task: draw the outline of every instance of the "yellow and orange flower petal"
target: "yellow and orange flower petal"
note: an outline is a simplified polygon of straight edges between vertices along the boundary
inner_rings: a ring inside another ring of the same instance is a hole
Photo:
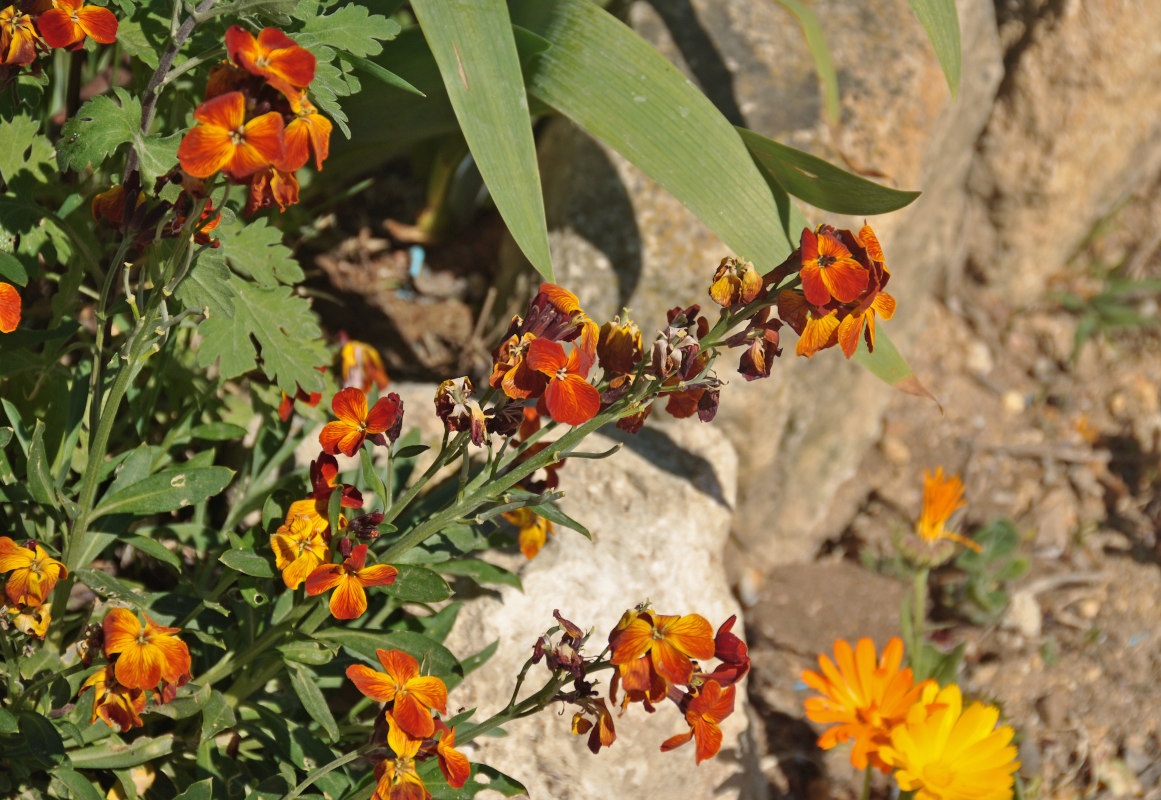
[[[358,452],[367,436],[386,432],[395,425],[402,413],[402,404],[397,395],[392,394],[378,400],[372,408],[368,411],[366,394],[359,388],[347,387],[336,394],[332,402],[332,409],[339,419],[325,425],[319,437],[323,451],[332,456],[340,452],[351,457]]]
[[[626,374],[633,372],[644,353],[643,349],[641,332],[638,326],[626,316],[624,322],[619,316],[601,326],[596,347],[601,366],[607,373]]]
[[[11,5],[0,11],[0,64],[11,66],[26,66],[35,60],[38,48],[45,48],[28,13],[21,13],[17,5]]]
[[[295,589],[319,566],[330,561],[330,553],[326,541],[310,516],[303,514],[294,515],[288,525],[281,526],[270,538],[270,544],[276,555],[276,566],[282,573],[285,585],[291,589]]]
[[[613,654],[610,662],[615,665],[627,664],[648,653],[658,674],[670,683],[676,685],[690,683],[693,670],[692,659],[710,659],[714,653],[714,634],[709,622],[699,615],[692,614],[681,617],[649,613],[641,613],[624,628],[614,633],[610,641]]]
[[[285,148],[284,157],[278,168],[287,172],[293,172],[305,165],[313,152],[316,169],[321,170],[323,161],[329,156],[329,141],[333,128],[332,123],[324,116],[301,93],[289,100],[294,117],[287,125],[285,131]]]
[[[796,355],[810,357],[821,350],[834,346],[838,340],[839,319],[834,311],[820,317],[815,316],[814,312],[810,310],[808,319],[796,345]]]
[[[892,730],[889,742],[880,747],[879,754],[888,768],[894,768],[896,780],[902,790],[915,793],[916,800],[1008,800],[1012,797],[1015,773],[1020,767],[1015,746],[1011,744],[1015,731],[1009,726],[997,726],[999,715],[997,708],[976,702],[964,711],[961,691],[955,683],[940,689],[932,683],[924,687],[921,698],[911,708],[904,721]]]
[[[571,732],[575,735],[589,734],[587,745],[591,752],[597,755],[602,747],[608,747],[612,745],[616,738],[614,723],[612,716],[604,700],[600,698],[583,701],[584,712],[579,712],[574,715]],[[595,724],[585,716],[585,712],[593,715],[597,719]]]
[[[54,0],[55,8],[50,9],[41,14],[37,22],[41,36],[49,46],[58,48],[81,45],[86,35],[103,44],[110,44],[116,41],[118,21],[112,12],[103,7],[82,5],[82,0]]]
[[[563,346],[557,342],[537,337],[530,343],[526,359],[529,367],[549,378],[544,396],[549,415],[557,422],[570,425],[580,425],[596,416],[600,406],[600,395],[597,389],[586,380],[590,366],[580,346],[574,347],[566,357]]]
[[[395,567],[383,564],[366,567],[365,563],[368,546],[363,544],[355,547],[350,556],[340,564],[325,564],[314,569],[306,579],[305,587],[307,595],[314,596],[334,588],[329,605],[332,615],[338,619],[354,619],[366,612],[368,606],[364,587],[393,584],[399,572]]]
[[[190,678],[191,659],[188,646],[175,636],[181,629],[154,625],[147,615],[144,629],[134,613],[122,608],[114,608],[109,611],[103,623],[105,653],[107,658],[118,655],[114,665],[117,681],[130,689],[155,689],[162,680],[181,686]]]
[[[929,682],[914,684],[911,668],[899,669],[903,656],[903,644],[899,638],[891,638],[876,664],[874,645],[869,638],[861,638],[854,649],[844,640],[835,641],[835,663],[825,655],[819,655],[820,672],[805,670],[800,678],[823,696],[805,700],[806,716],[814,722],[835,725],[824,732],[817,742],[820,748],[829,749],[844,741],[854,739],[850,762],[861,771],[870,764],[886,774],[891,770],[879,754],[879,749],[888,743],[891,731],[906,719],[909,710]]]
[[[415,760],[423,740],[409,736],[402,731],[389,710],[385,715],[388,727],[387,743],[395,755],[377,763],[374,773],[378,782],[371,800],[430,800],[431,795],[416,771]]]
[[[23,634],[43,640],[51,622],[51,604],[44,603],[38,606],[29,606],[17,604],[5,604],[3,608],[11,618],[12,625]]]
[[[723,259],[715,272],[709,294],[716,303],[726,308],[752,302],[762,290],[763,282],[762,276],[751,262],[728,257]]]
[[[254,74],[265,78],[269,84],[280,91],[289,98],[310,84],[314,77],[316,64],[314,54],[298,45],[281,31],[274,28],[264,28],[256,38],[247,31],[236,25],[227,30],[225,37],[227,53],[230,60]]]
[[[130,688],[119,683],[115,676],[115,664],[108,664],[95,672],[83,683],[78,692],[78,698],[89,687],[94,687],[94,696],[90,724],[94,723],[99,716],[110,727],[121,732],[144,725],[140,715],[146,704],[145,692],[141,689]]]
[[[200,123],[186,134],[178,148],[178,155],[182,168],[192,177],[205,178],[223,170],[232,179],[242,179],[281,160],[283,152],[283,123],[281,115],[271,111],[246,122],[246,101],[242,92],[235,91],[217,96],[200,104],[194,111],[194,117]]]
[[[340,369],[343,382],[346,386],[354,386],[368,393],[374,385],[381,391],[386,389],[390,382],[383,360],[376,348],[365,342],[349,339],[342,347],[340,353]]]
[[[807,301],[816,306],[824,306],[833,299],[843,303],[850,303],[857,299],[866,287],[869,279],[869,272],[854,259],[848,248],[835,238],[824,232],[819,234],[804,228],[801,240],[802,258],[802,268],[800,272],[803,290]]]
[[[18,290],[13,286],[4,282],[0,282],[0,332],[7,333],[13,332],[19,325],[22,313],[22,300]]]
[[[537,514],[529,508],[525,507],[502,513],[502,517],[518,529],[518,541],[521,552],[526,558],[531,559],[535,557],[546,542],[547,535],[553,532],[553,525],[549,520]]]
[[[924,477],[924,489],[923,508],[916,526],[916,534],[927,543],[934,543],[942,539],[950,540],[968,547],[976,552],[981,552],[981,545],[955,532],[945,530],[945,526],[955,512],[967,505],[963,497],[965,487],[958,475],[945,476],[942,467],[937,467],[935,474],[925,471]]]
[[[67,570],[62,563],[54,559],[38,544],[28,547],[21,546],[8,537],[0,535],[0,573],[10,573],[4,590],[9,601],[13,605],[39,606],[47,600],[59,579],[67,576]]]
[[[386,672],[379,672],[363,665],[350,665],[345,672],[364,695],[380,702],[394,702],[392,713],[401,730],[411,737],[419,739],[429,738],[436,728],[431,715],[432,708],[446,714],[447,688],[441,679],[430,676],[420,676],[418,662],[410,655],[401,651],[376,649],[376,656]]]
[[[686,720],[690,727],[689,732],[672,737],[661,745],[661,751],[668,751],[684,744],[692,738],[696,739],[696,761],[699,765],[703,761],[716,755],[722,745],[722,734],[719,723],[733,712],[735,699],[735,687],[731,685],[724,689],[716,681],[710,680],[703,685],[696,696],[691,699],[685,712]]]
[[[451,788],[461,789],[470,775],[470,763],[466,756],[454,749],[455,741],[455,731],[453,727],[444,733],[437,741],[437,755],[440,769]]]

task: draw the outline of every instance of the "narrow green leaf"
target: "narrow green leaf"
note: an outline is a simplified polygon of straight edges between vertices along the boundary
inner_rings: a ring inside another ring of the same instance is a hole
[[[106,795],[100,791],[89,779],[74,770],[58,766],[52,773],[52,778],[62,783],[76,800],[105,800]]]
[[[908,0],[909,4],[926,31],[946,78],[953,97],[957,96],[961,73],[961,36],[955,0]]]
[[[405,564],[398,566],[399,574],[393,584],[383,587],[387,592],[398,600],[409,602],[432,603],[447,599],[452,593],[450,587],[437,573],[419,566]]]
[[[550,503],[537,506],[533,509],[534,513],[545,518],[554,524],[569,528],[580,533],[588,539],[592,538],[591,534],[586,527],[559,509],[559,507]]]
[[[106,741],[100,744],[69,752],[68,756],[74,769],[119,769],[140,765],[169,754],[173,749],[174,737],[171,733],[154,738],[141,737],[126,745],[115,739]]]
[[[213,794],[213,783],[212,778],[206,778],[191,785],[183,792],[173,800],[212,800]]]
[[[851,359],[867,369],[886,383],[902,392],[930,399],[938,404],[937,400],[922,384],[914,374],[911,368],[887,335],[881,322],[876,325],[874,353],[868,352],[865,339],[860,336],[858,348]]]
[[[145,514],[167,512],[197,504],[219,493],[228,485],[234,474],[233,470],[217,466],[186,469],[171,469],[156,474],[105,497],[94,511],[93,518],[113,513]]]
[[[430,674],[443,678],[450,688],[460,680],[462,668],[453,654],[441,644],[422,634],[406,631],[397,631],[389,633],[337,628],[329,628],[314,634],[314,638],[324,642],[334,642],[343,646],[353,653],[373,663],[377,663],[376,649],[398,649],[408,653],[420,661],[424,674]]]
[[[273,577],[274,571],[268,559],[256,553],[252,550],[231,549],[226,551],[219,557],[219,561],[232,569],[247,575],[262,578]]]
[[[818,18],[811,8],[799,0],[776,0],[796,18],[803,32],[803,36],[814,61],[821,85],[827,120],[830,125],[838,125],[840,110],[839,90],[837,76],[826,40]]]
[[[685,76],[632,30],[589,0],[559,0],[550,4],[536,0],[512,0],[512,20],[553,44],[532,63],[527,79],[530,94],[569,117],[589,133],[616,150],[678,198],[734,250],[766,271],[778,265],[793,248],[785,230],[789,203],[767,184],[730,123]]]
[[[441,563],[437,568],[441,574],[467,577],[480,584],[490,584],[507,585],[522,590],[522,584],[518,575],[505,569],[477,559],[463,559]]]
[[[28,276],[27,271],[23,263],[14,256],[7,252],[0,251],[0,277],[4,278],[6,281],[19,286],[25,286],[28,281]]]
[[[347,57],[357,69],[389,86],[397,88],[422,98],[427,97],[423,92],[404,79],[393,72],[366,58],[351,55]]]
[[[103,571],[85,567],[76,569],[75,573],[80,581],[98,595],[107,599],[113,599],[127,603],[141,610],[148,610],[147,599],[134,591],[119,579]]]
[[[478,652],[465,658],[461,663],[464,671],[465,676],[481,666],[485,663],[494,655],[498,648],[500,640],[496,640]]]
[[[211,695],[202,713],[202,721],[201,740],[205,741],[223,731],[233,727],[236,723],[236,716],[230,703],[220,691],[214,690]]]
[[[207,441],[230,441],[243,438],[246,434],[246,429],[240,426],[224,422],[215,422],[196,426],[190,432],[190,437]]]
[[[442,74],[444,85],[476,164],[499,211],[518,245],[535,268],[551,282],[553,276],[539,172],[520,60],[505,0],[414,0],[411,4]]]
[[[283,655],[284,660],[297,662],[314,666],[324,665],[333,660],[335,649],[322,646],[319,642],[308,640],[299,640],[277,647]]]
[[[180,557],[174,552],[158,541],[142,536],[130,536],[123,539],[123,541],[144,553],[172,567],[180,574],[182,570],[182,563]]]
[[[919,192],[897,190],[885,187],[841,169],[820,158],[774,141],[743,128],[738,128],[738,133],[759,166],[770,175],[790,194],[816,207],[835,213],[861,215],[886,213],[906,206],[919,196]]]
[[[323,694],[317,683],[315,675],[306,668],[290,660],[287,664],[291,685],[307,713],[320,724],[331,741],[338,741],[340,734],[338,726]]]
[[[43,421],[38,419],[35,425],[28,454],[27,465],[27,478],[29,491],[34,499],[39,503],[43,505],[55,506],[54,493],[44,443],[45,425]]]
[[[181,690],[185,693],[175,697],[172,701],[150,707],[149,713],[155,713],[176,720],[192,717],[202,712],[207,705],[212,694],[212,689],[208,686],[198,686],[194,684],[189,684]]]

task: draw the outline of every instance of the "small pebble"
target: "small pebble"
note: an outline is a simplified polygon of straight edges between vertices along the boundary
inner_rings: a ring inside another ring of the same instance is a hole
[[[1087,620],[1091,620],[1096,618],[1100,612],[1101,604],[1096,598],[1087,598],[1077,603],[1077,612],[1080,617]]]
[[[1002,395],[1002,405],[1006,413],[1014,416],[1023,412],[1026,406],[1025,396],[1021,392],[1014,390],[1009,390]]]

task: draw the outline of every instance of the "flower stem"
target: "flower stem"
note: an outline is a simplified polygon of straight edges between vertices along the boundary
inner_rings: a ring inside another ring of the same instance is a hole
[[[863,781],[860,796],[860,800],[870,800],[870,795],[873,767],[869,762],[864,771]]]

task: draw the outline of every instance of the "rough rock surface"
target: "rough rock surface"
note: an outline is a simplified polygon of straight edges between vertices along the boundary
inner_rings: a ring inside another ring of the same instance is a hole
[[[593,542],[570,530],[560,530],[539,555],[521,570],[524,592],[504,587],[497,597],[479,597],[465,606],[447,643],[458,656],[467,656],[498,640],[498,652],[450,694],[452,707],[479,708],[478,719],[502,709],[537,637],[555,624],[553,610],[593,633],[589,655],[598,655],[623,611],[648,598],[661,613],[699,613],[716,626],[739,610],[729,591],[721,556],[729,528],[736,476],[736,460],[732,447],[711,426],[670,425],[647,428],[635,437],[618,437],[626,446],[607,460],[570,459],[561,475],[566,494],[561,507],[590,528]],[[611,748],[595,756],[587,750],[585,738],[568,733],[573,708],[559,708],[510,724],[508,737],[474,742],[468,756],[522,780],[535,800],[565,800],[620,797],[741,797],[746,779],[745,689],[739,686],[735,713],[723,725],[725,740],[720,756],[696,767],[692,745],[663,755],[658,749],[663,740],[684,730],[684,720],[670,703],[650,715],[637,705],[615,720],[617,739]],[[523,694],[530,694],[542,685],[544,666],[531,669]],[[597,436],[590,449],[600,452],[615,441]],[[597,673],[604,693],[610,672]]]
[[[890,331],[903,346],[917,331],[915,306],[964,255],[959,245],[968,165],[1001,76],[1000,48],[990,4],[961,1],[965,78],[954,104],[923,32],[904,0],[830,0],[813,5],[823,23],[838,72],[843,101],[841,125],[834,136],[823,123],[817,75],[796,23],[778,4],[725,0],[683,0],[679,2],[636,2],[629,7],[629,22],[685,72],[733,122],[840,163],[840,154],[885,176],[886,184],[924,191],[924,196],[904,212],[871,220],[881,235],[893,276],[890,288],[903,309]],[[738,448],[740,467],[735,563],[763,567],[812,557],[820,541],[819,525],[838,484],[852,474],[859,454],[877,437],[880,416],[891,392],[874,378],[830,351],[808,362],[793,359],[793,343],[771,379],[746,385],[726,359],[718,371],[729,382],[717,421]],[[605,319],[627,304],[646,335],[661,326],[667,307],[708,302],[709,276],[728,248],[673,197],[615,153],[557,119],[542,138],[541,159],[554,260],[559,281],[575,290],[592,316]]]

